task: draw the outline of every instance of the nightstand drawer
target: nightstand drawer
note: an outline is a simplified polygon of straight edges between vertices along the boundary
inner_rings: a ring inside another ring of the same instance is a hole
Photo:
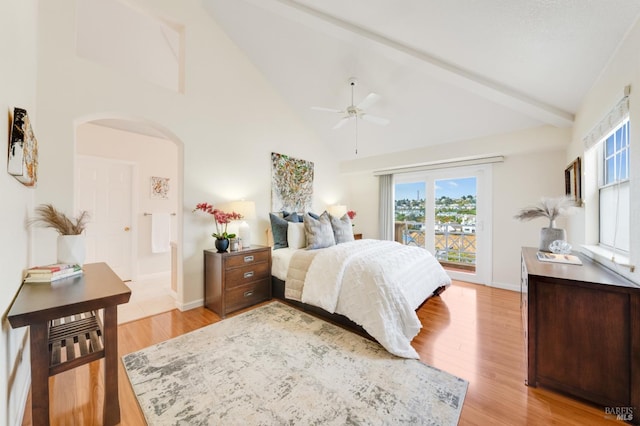
[[[270,255],[270,251],[261,250],[247,253],[240,253],[236,255],[230,256],[226,259],[225,264],[225,269],[229,269],[268,261]]]
[[[268,299],[270,298],[270,280],[261,280],[227,291],[226,296],[226,311],[229,312],[244,308]]]
[[[242,267],[226,271],[226,288],[227,290],[241,286],[254,281],[268,278],[270,274],[269,266],[269,262],[262,262],[260,263],[252,264]]]

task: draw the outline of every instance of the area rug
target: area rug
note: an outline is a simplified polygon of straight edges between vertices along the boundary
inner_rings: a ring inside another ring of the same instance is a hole
[[[379,344],[279,302],[274,302],[125,356],[123,362],[137,399],[149,425],[388,425],[392,424],[449,425],[457,424],[467,388],[467,381],[416,360],[399,358],[390,354]]]

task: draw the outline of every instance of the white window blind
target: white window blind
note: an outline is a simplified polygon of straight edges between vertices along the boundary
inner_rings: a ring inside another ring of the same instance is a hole
[[[625,252],[629,252],[630,246],[629,236],[630,224],[630,194],[629,171],[629,121],[628,116],[606,134],[597,145],[598,150],[599,170],[599,243],[614,250]]]

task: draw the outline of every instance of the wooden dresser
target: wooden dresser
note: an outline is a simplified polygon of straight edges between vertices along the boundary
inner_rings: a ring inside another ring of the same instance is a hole
[[[255,246],[234,252],[219,253],[214,250],[204,250],[205,285],[204,292],[205,306],[224,318],[227,313],[250,306],[271,298],[271,247]]]
[[[640,424],[640,287],[583,255],[579,255],[583,265],[562,264],[538,261],[536,257],[537,248],[522,248],[521,303],[525,334],[525,353],[527,357],[527,385],[549,387],[592,402],[602,407],[606,416]]]

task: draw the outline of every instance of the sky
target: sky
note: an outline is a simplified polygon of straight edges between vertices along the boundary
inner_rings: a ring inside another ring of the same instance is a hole
[[[476,178],[462,178],[452,179],[436,180],[436,199],[445,196],[455,199],[468,195],[476,195]],[[418,182],[416,183],[400,183],[395,185],[395,199],[425,199],[425,182]]]

